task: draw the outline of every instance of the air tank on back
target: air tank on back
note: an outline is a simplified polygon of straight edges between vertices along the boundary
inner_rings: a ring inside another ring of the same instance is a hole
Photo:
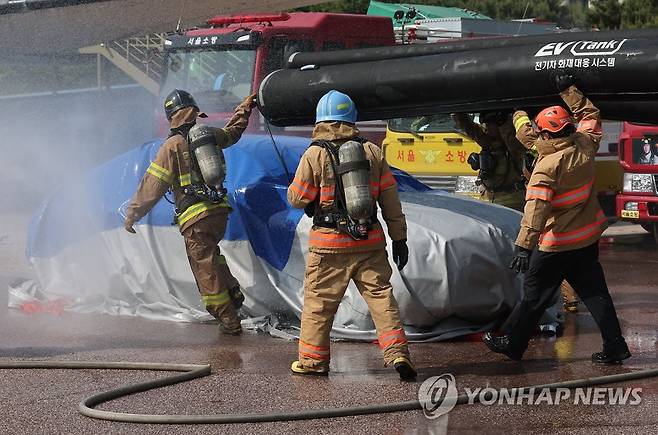
[[[189,130],[188,137],[191,152],[193,152],[196,159],[205,184],[218,190],[222,188],[225,176],[225,163],[222,152],[217,145],[214,133],[210,127],[202,124],[196,124]]]
[[[373,210],[373,200],[370,187],[370,171],[369,162],[366,157],[364,148],[362,144],[356,141],[347,141],[340,146],[338,153],[340,164],[341,166],[346,164],[353,167],[341,175],[341,179],[343,184],[347,211],[349,216],[353,219],[359,222],[363,222],[372,216]]]

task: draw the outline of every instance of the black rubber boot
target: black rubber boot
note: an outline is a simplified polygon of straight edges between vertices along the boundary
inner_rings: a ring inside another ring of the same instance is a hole
[[[519,350],[513,348],[510,342],[510,337],[506,335],[500,336],[495,336],[489,332],[484,335],[483,340],[485,344],[491,351],[505,355],[509,358],[516,361],[521,361],[524,351]]]
[[[408,357],[399,357],[394,360],[393,364],[395,369],[398,373],[401,380],[407,382],[411,382],[415,381],[417,376],[417,372],[415,368]]]

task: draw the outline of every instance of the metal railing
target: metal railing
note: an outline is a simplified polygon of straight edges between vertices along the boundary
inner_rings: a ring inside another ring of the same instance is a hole
[[[144,36],[134,37],[121,41],[114,41],[109,44],[112,49],[145,74],[156,82],[160,82],[164,68],[164,52],[165,34],[152,34]]]

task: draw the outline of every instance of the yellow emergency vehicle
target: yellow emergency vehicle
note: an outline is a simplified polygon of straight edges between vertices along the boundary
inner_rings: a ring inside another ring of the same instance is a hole
[[[386,135],[383,141],[383,150],[388,163],[393,166],[409,173],[431,187],[479,198],[479,189],[475,184],[477,172],[472,170],[467,161],[469,154],[480,152],[480,147],[470,138],[458,130],[449,113],[413,118],[398,118],[389,120],[387,124]]]

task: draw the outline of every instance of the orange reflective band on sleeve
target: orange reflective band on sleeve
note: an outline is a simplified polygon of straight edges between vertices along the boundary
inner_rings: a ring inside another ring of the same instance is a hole
[[[566,232],[557,232],[549,231],[541,235],[539,242],[540,246],[560,246],[578,243],[591,237],[601,232],[602,226],[606,221],[607,219],[601,210],[596,217],[597,220],[594,222],[574,230]]]
[[[585,185],[580,187],[555,196],[552,201],[552,205],[555,207],[562,207],[585,201],[589,198],[594,181],[594,179]]]
[[[310,246],[321,248],[347,248],[374,245],[384,241],[384,234],[382,229],[377,229],[375,230],[371,230],[368,234],[368,239],[364,240],[356,240],[348,235],[340,233],[322,233],[318,231],[311,230],[309,242]]]
[[[323,347],[311,345],[299,339],[299,354],[302,356],[318,360],[327,361],[330,359],[330,351],[328,347]]]
[[[394,344],[407,344],[406,334],[405,336],[404,330],[400,329],[396,329],[383,334],[378,337],[379,346],[381,349],[385,349],[389,347]]]
[[[311,184],[305,182],[296,177],[295,177],[290,187],[296,194],[311,201],[315,199],[319,190],[319,189]]]
[[[380,184],[377,182],[372,182],[371,185],[371,193],[374,198],[378,198],[380,189]]]
[[[320,192],[320,201],[324,202],[328,201],[332,201],[335,200],[335,186],[322,186]]]
[[[595,133],[600,133],[602,132],[600,120],[582,120],[578,125],[578,126],[577,130],[582,132],[583,131]]]
[[[538,199],[551,202],[554,192],[551,188],[538,187],[528,187],[526,193],[526,201],[533,199]]]
[[[393,175],[389,170],[388,172],[387,172],[381,176],[380,181],[380,190],[384,190],[389,187],[394,186],[396,185],[396,181]]]

